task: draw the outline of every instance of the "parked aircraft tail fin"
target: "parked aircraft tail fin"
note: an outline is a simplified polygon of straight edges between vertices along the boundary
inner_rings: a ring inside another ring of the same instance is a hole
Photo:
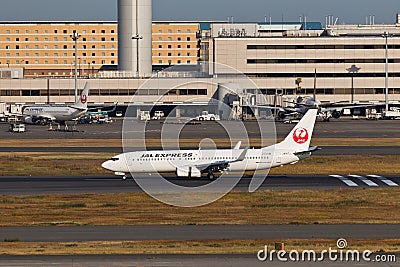
[[[85,85],[84,89],[81,94],[79,98],[75,104],[72,106],[79,109],[87,109],[88,97],[89,96],[90,84],[87,82]]]

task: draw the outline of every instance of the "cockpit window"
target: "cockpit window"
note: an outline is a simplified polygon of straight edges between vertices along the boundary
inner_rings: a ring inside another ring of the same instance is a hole
[[[115,158],[110,159],[113,161],[119,161],[119,158],[113,157]]]

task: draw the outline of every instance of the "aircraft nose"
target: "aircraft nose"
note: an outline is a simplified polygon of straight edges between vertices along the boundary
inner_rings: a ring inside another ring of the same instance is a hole
[[[102,168],[109,170],[113,171],[112,170],[112,161],[108,160],[108,161],[103,162],[101,166],[102,166]]]

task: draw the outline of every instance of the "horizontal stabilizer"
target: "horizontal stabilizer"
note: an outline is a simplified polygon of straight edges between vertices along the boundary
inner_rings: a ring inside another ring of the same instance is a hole
[[[314,151],[320,150],[320,148],[316,146],[313,146],[308,149],[309,150],[293,153],[296,155],[307,153],[312,152],[316,152]]]

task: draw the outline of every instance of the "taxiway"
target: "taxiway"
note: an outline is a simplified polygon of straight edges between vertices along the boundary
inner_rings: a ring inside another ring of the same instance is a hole
[[[138,193],[143,192],[134,180],[129,178],[125,180],[115,176],[83,176],[79,177],[2,177],[0,180],[0,195],[30,195],[53,194],[72,194],[95,193]],[[259,190],[301,190],[305,189],[318,190],[343,189],[356,188],[383,187],[390,187],[397,188],[400,184],[400,175],[386,175],[384,176],[371,174],[369,175],[341,175],[333,174],[331,175],[273,175],[266,178]],[[171,177],[165,177],[171,182],[180,186],[193,187],[198,187],[210,183],[208,179],[186,179]],[[245,177],[240,180],[234,190],[247,193],[251,179]],[[154,177],[148,176],[140,176],[135,179],[152,179],[156,188],[158,183]],[[223,179],[229,179],[229,174]]]

